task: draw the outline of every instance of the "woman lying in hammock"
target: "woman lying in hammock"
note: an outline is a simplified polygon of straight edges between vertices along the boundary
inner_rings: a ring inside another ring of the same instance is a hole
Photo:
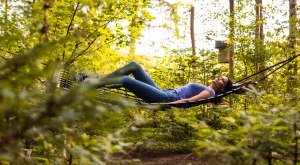
[[[205,86],[201,84],[195,83],[189,83],[184,86],[174,89],[170,89],[166,90],[160,89],[145,71],[137,62],[132,62],[128,64],[110,74],[104,78],[99,79],[86,77],[83,81],[87,83],[96,83],[98,87],[109,85],[120,84],[138,97],[149,103],[175,103],[194,102],[203,99],[214,97],[220,93],[226,92],[232,90],[232,86],[233,84],[229,77],[223,76],[217,78],[213,80],[210,86]],[[131,73],[135,78],[128,77]]]

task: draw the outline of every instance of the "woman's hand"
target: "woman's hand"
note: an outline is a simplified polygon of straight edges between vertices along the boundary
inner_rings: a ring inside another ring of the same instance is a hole
[[[253,82],[249,80],[250,81],[247,81],[241,84],[235,84],[233,87],[234,89],[239,88],[241,88],[234,92],[234,93],[238,94],[242,94],[247,92],[248,91],[244,88],[246,88],[250,85],[252,84],[256,84],[258,82]]]
[[[251,81],[247,81],[241,84],[233,84],[233,88],[238,88],[243,86],[247,86],[251,84],[253,84],[253,82]]]
[[[183,99],[172,102],[169,103],[182,103],[193,102],[198,101],[202,99],[206,99],[212,96],[211,95],[207,90],[205,90],[196,95],[190,98]]]
[[[191,101],[188,99],[182,99],[180,100],[179,100],[171,102],[169,103],[186,103]]]

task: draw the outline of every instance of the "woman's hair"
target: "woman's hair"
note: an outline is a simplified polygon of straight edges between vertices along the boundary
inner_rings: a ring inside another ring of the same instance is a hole
[[[229,77],[227,76],[226,76],[228,79],[228,81],[224,88],[224,90],[217,93],[214,95],[216,96],[222,93],[224,93],[232,90],[233,88],[233,83]],[[221,100],[223,99],[219,98],[217,99],[212,103],[216,104],[220,104],[219,103],[223,101]]]
[[[228,79],[228,81],[224,88],[224,92],[227,92],[232,90],[233,88],[233,83],[229,77],[227,76],[226,76]]]
[[[229,77],[227,75],[226,77],[228,78],[228,82],[227,83],[224,87],[223,90],[218,91],[216,94],[216,95],[230,91],[233,89],[233,83]]]

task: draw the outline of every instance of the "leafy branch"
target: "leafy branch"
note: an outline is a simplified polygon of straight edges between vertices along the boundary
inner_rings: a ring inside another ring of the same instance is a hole
[[[83,52],[82,52],[76,56],[71,60],[70,59],[70,63],[69,64],[73,63],[76,59],[82,55],[86,54],[88,51],[87,50]],[[98,47],[96,50],[98,50],[107,45],[117,40],[115,39],[116,40],[112,40],[108,42],[107,42],[104,44]],[[75,53],[75,51],[72,52]]]
[[[86,53],[88,50],[96,40],[100,37],[101,33],[99,31],[99,35],[98,33],[95,38],[90,42],[84,50],[80,52],[77,56],[73,57],[76,51],[80,44],[82,44],[82,42],[80,42],[76,44],[72,54],[69,59],[69,63],[67,64],[72,64],[76,59]],[[117,13],[107,22],[103,25],[99,27],[105,29],[108,25],[111,22],[122,12],[129,6],[129,2]],[[89,38],[98,31],[96,30],[94,30],[91,34],[86,37],[88,38],[85,38],[85,42]],[[107,43],[103,45],[102,46],[109,44]],[[108,43],[114,42],[112,41]]]

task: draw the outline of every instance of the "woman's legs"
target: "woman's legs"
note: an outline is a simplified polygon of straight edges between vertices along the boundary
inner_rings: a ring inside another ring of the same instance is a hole
[[[142,99],[146,102],[152,102],[150,103],[161,102],[167,102],[169,101],[169,97],[167,93],[164,91],[160,89],[148,84],[135,79],[131,78],[128,76],[123,76],[122,79],[123,79],[122,84],[122,86],[129,90],[129,91],[133,93],[138,97]]]
[[[86,82],[90,82],[95,81],[95,83],[97,87],[98,88],[109,85],[120,85],[122,86],[134,94],[139,98],[140,98],[146,102],[152,102],[150,103],[159,102],[168,102],[169,100],[169,96],[165,91],[148,84],[130,77],[128,76],[122,76],[124,77],[110,78],[101,78],[99,82],[99,79],[94,79],[88,78],[89,81]]]
[[[160,89],[159,88],[153,80],[139,64],[135,62],[131,62],[119,69],[106,76],[108,78],[112,78],[126,76],[132,74],[134,74],[133,75],[135,79],[150,85],[158,89]]]
[[[153,103],[158,102],[169,102],[170,100],[169,94],[163,90],[159,89],[155,83],[150,77],[143,69],[140,65],[135,62],[132,62],[115,71],[107,76],[107,77],[99,79],[94,79],[99,87],[105,86],[108,85],[116,85],[120,84],[138,97],[144,100],[144,101]],[[136,79],[131,78],[127,75],[132,74],[135,78]],[[90,81],[94,81],[90,78],[86,79]]]

